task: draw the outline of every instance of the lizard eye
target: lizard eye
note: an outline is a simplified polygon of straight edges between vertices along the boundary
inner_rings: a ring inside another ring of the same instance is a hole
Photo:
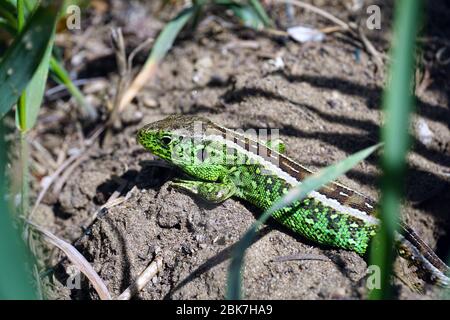
[[[161,138],[161,140],[162,144],[167,145],[172,141],[171,137],[167,136],[165,136]]]

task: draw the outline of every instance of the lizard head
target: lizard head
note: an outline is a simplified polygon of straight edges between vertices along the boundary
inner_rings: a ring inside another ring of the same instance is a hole
[[[201,136],[202,127],[212,124],[209,120],[197,116],[173,115],[164,119],[149,124],[140,129],[137,133],[137,142],[156,156],[176,164],[182,164],[191,159],[185,158],[195,156],[195,138]]]

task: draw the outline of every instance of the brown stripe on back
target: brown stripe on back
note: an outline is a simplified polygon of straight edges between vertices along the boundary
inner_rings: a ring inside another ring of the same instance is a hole
[[[217,132],[224,138],[231,138],[231,141],[235,143],[243,148],[247,151],[251,152],[258,155],[266,155],[270,158],[272,156],[276,158],[279,154],[271,149],[265,145],[257,141],[246,135],[241,134],[229,129],[227,129],[211,123],[209,124],[208,133],[213,134]],[[271,161],[274,163],[274,160]]]
[[[245,148],[252,152],[259,152],[256,154],[260,155],[263,154],[268,156],[273,164],[276,158],[277,158],[279,168],[300,182],[314,173],[302,165],[295,162],[284,155],[244,135],[239,134],[233,131],[216,125],[212,123],[211,128],[219,131],[224,136],[233,137],[233,140],[245,138],[249,140],[252,146],[256,146],[257,150]],[[317,191],[329,198],[335,199],[336,200],[343,205],[353,208],[366,213],[372,216],[376,216],[376,203],[371,199],[341,184],[333,182],[325,186]]]
[[[331,182],[317,191],[328,197],[336,200],[343,205],[353,208],[366,213],[372,216],[376,216],[376,203],[371,199],[339,183]],[[301,181],[312,174],[312,172],[299,164],[281,155],[282,159],[280,162],[280,168],[298,180]]]
[[[371,199],[341,184],[337,183],[330,183],[327,188],[323,188],[318,191],[336,200],[340,203],[346,206],[357,209],[368,214],[372,216],[377,216],[377,204]]]
[[[313,173],[306,168],[274,150],[245,136],[219,126],[209,121],[208,125],[210,129],[212,128],[217,131],[224,138],[226,138],[227,133],[239,140],[245,139],[245,149],[252,152],[260,152],[264,151],[269,156],[275,156],[279,158],[279,168],[300,182]],[[336,199],[339,203],[359,210],[375,217],[377,204],[371,199],[341,184],[333,182],[321,188],[319,192],[330,198]],[[444,273],[449,273],[449,268],[421,238],[408,226],[403,222],[399,222],[400,229],[405,238],[414,246],[418,249],[421,254],[435,267]]]
[[[449,268],[435,253],[411,228],[403,222],[399,223],[403,236],[415,246],[419,251],[431,264],[442,272],[447,273],[449,272]]]
[[[202,123],[205,125],[204,131],[205,129],[205,134],[210,135],[218,135],[225,139],[228,130],[224,128],[219,126],[208,120],[207,121]]]

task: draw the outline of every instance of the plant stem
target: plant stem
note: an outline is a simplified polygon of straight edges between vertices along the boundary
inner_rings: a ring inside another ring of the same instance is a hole
[[[26,88],[22,93],[19,99],[17,109],[18,107],[18,121],[20,133],[20,179],[21,190],[20,213],[21,217],[26,217],[28,212],[28,196],[29,192],[28,183],[28,155],[28,147],[26,139]],[[25,13],[24,0],[17,0],[17,21],[18,33],[20,33],[23,28],[25,24]]]
[[[20,130],[25,130],[26,126],[26,94],[24,90],[21,95],[18,102],[19,118],[19,122]],[[17,31],[19,34],[22,30],[25,24],[25,14],[24,1],[22,0],[18,0],[17,3]]]
[[[74,85],[67,72],[53,55],[50,60],[50,67],[53,72],[57,77],[60,82],[65,85],[67,89],[75,99],[82,108],[82,111],[84,115],[89,117],[91,120],[95,120],[98,116],[97,112],[91,105],[86,102],[82,93],[78,88],[78,87]]]
[[[263,22],[265,27],[273,27],[273,23],[271,19],[268,16],[264,8],[258,0],[250,0],[249,2],[256,12],[260,18]]]
[[[31,260],[28,251],[21,240],[15,227],[5,197],[6,194],[11,195],[9,187],[9,180],[6,176],[5,171],[7,159],[6,155],[7,149],[4,139],[5,132],[2,121],[0,119],[0,262],[0,300],[7,299],[35,299],[36,297],[31,279],[31,275],[29,267]]]
[[[20,213],[22,217],[27,217],[29,209],[29,153],[29,149],[28,142],[26,138],[26,133],[22,130],[20,133],[20,163],[21,185],[21,194]]]
[[[371,265],[379,266],[381,272],[380,279],[380,287],[372,290],[369,297],[373,299],[390,299],[394,296],[391,284],[391,276],[394,257],[394,240],[405,182],[406,164],[406,157],[410,144],[409,130],[410,116],[413,110],[414,102],[411,87],[414,71],[416,37],[419,23],[421,0],[401,0],[396,3],[395,21],[394,25],[395,29],[392,52],[392,63],[390,67],[390,78],[391,82],[384,92],[383,105],[386,121],[381,131],[381,135],[385,145],[385,149],[381,161],[383,172],[381,179],[380,213],[381,225],[379,233],[375,236],[374,243],[375,247],[372,251]]]
[[[17,0],[17,28],[19,33],[23,28],[25,24],[25,13],[24,0]]]

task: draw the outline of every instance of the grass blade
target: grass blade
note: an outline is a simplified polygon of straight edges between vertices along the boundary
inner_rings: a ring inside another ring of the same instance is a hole
[[[0,119],[4,116],[18,100],[20,95],[29,83],[40,64],[44,56],[48,46],[61,4],[61,1],[53,1],[46,5],[41,5],[7,51],[0,63]]]
[[[157,66],[171,48],[176,38],[180,32],[187,23],[199,9],[199,5],[194,5],[184,10],[180,13],[165,26],[158,36],[152,49],[151,53],[147,59],[143,67],[123,96],[119,109],[120,110],[132,100],[143,86],[144,86],[153,75],[156,70]]]
[[[10,25],[7,21],[2,18],[0,18],[0,30],[1,30],[6,33],[10,33],[9,34],[8,36],[12,36],[14,35],[16,31],[14,27]],[[3,37],[1,37],[0,40],[3,40]],[[2,44],[1,42],[0,44]]]
[[[73,83],[68,73],[64,67],[59,62],[53,55],[50,59],[50,66],[51,70],[56,77],[59,82],[64,85],[80,106],[84,116],[89,117],[89,119],[93,120],[97,119],[98,115],[96,109],[85,100],[84,96],[77,86]]]
[[[264,8],[261,4],[259,0],[249,0],[250,5],[251,5],[260,18],[263,22],[265,27],[269,27],[273,26],[273,22],[271,20],[268,16]]]
[[[17,23],[18,29],[20,32],[25,24],[25,6],[24,1],[26,0],[17,0]]]
[[[0,17],[3,17],[12,27],[16,28],[17,26],[16,16],[17,12],[16,11],[16,7],[8,1],[4,0],[0,0]]]
[[[7,190],[5,173],[6,161],[6,148],[4,140],[4,134],[2,124],[0,120],[0,300],[7,299],[35,299],[36,297],[32,282],[32,274],[30,269],[29,271],[30,261],[29,256],[24,244],[21,240],[17,230],[13,226],[12,216],[8,210],[8,206],[6,202],[6,190]]]
[[[409,130],[410,114],[413,110],[412,82],[414,73],[415,42],[420,14],[421,0],[402,0],[396,2],[395,21],[395,35],[393,41],[394,45],[391,54],[393,63],[390,67],[390,85],[385,91],[383,102],[386,122],[381,131],[381,137],[385,144],[385,150],[381,160],[381,166],[383,170],[381,181],[380,216],[382,222],[380,230],[374,239],[371,260],[371,264],[379,266],[381,271],[381,288],[372,290],[370,294],[370,299],[387,299],[392,298],[392,292],[390,284],[390,278],[394,254],[394,234],[396,229],[405,180],[406,164],[405,160],[410,144]]]
[[[236,245],[233,252],[229,270],[228,279],[227,298],[232,300],[241,299],[241,272],[245,251],[250,245],[257,232],[258,228],[267,221],[272,214],[295,201],[304,199],[310,192],[318,189],[322,186],[334,180],[352,168],[379,148],[380,144],[367,148],[352,155],[336,164],[323,169],[317,173],[306,179],[300,184],[292,189],[283,197],[274,204],[265,212],[261,216],[246,232]]]
[[[111,300],[111,296],[104,282],[103,281],[94,269],[81,253],[73,246],[69,243],[55,236],[55,235],[39,226],[31,222],[28,223],[36,230],[39,231],[48,242],[57,247],[64,252],[72,263],[78,267],[78,268],[89,280],[98,294],[101,300]]]
[[[91,120],[95,120],[98,115],[96,110],[85,100],[83,95],[79,89],[73,83],[64,67],[60,64],[56,58],[52,55],[50,62],[48,62],[48,51],[46,51],[45,57],[43,63],[45,65],[50,66],[51,70],[56,77],[56,81],[66,86],[67,89],[77,102],[82,109],[83,116]],[[35,81],[40,83],[42,85],[36,85],[36,91],[30,94],[35,104],[41,104],[43,97],[36,93],[45,89],[45,85],[48,74],[43,66],[41,64],[38,70],[39,76],[35,76]],[[18,20],[21,20],[24,16],[26,20],[29,14],[33,12],[38,2],[29,0],[27,1],[17,1]],[[5,23],[4,28],[12,35],[17,35],[17,22],[15,17],[12,17],[9,24]],[[70,5],[87,6],[87,2],[83,0],[74,0],[70,1],[65,1],[61,10],[61,12],[65,12],[65,9]],[[23,127],[31,128],[34,124],[37,113],[34,115],[30,115],[30,119],[26,120],[29,124]],[[16,12],[16,3],[9,5],[9,11]],[[21,99],[24,105],[27,100],[25,96]],[[22,29],[22,23],[18,23],[18,29]],[[19,129],[20,127],[20,121],[17,121]],[[0,7],[2,2],[6,0],[0,0]],[[26,119],[23,115],[19,118]],[[29,109],[27,106],[23,109]],[[41,79],[39,82],[37,78]]]
[[[255,9],[255,8],[250,5],[240,3],[230,0],[216,0],[215,2],[217,5],[225,7],[226,9],[230,9],[237,18],[240,19],[244,26],[255,29],[256,30],[260,30],[264,28],[265,24],[263,20]]]
[[[172,47],[175,40],[179,33],[186,24],[190,19],[197,8],[193,6],[184,10],[173,19],[166,25],[162,31],[158,36],[153,47],[150,55],[146,63],[150,63],[153,61],[157,62],[161,61]]]
[[[48,74],[50,59],[53,46],[53,36],[48,45],[45,54],[39,66],[28,85],[25,91],[25,110],[20,116],[16,117],[20,130],[25,132],[32,128],[35,125],[41,105],[43,100]],[[20,113],[16,111],[16,115],[20,115]]]
[[[255,29],[255,30],[259,30],[263,29],[264,25],[263,21],[261,20],[259,16],[252,7],[248,6],[238,5],[232,5],[228,6],[233,12],[235,16],[239,18],[242,22],[244,26]]]

